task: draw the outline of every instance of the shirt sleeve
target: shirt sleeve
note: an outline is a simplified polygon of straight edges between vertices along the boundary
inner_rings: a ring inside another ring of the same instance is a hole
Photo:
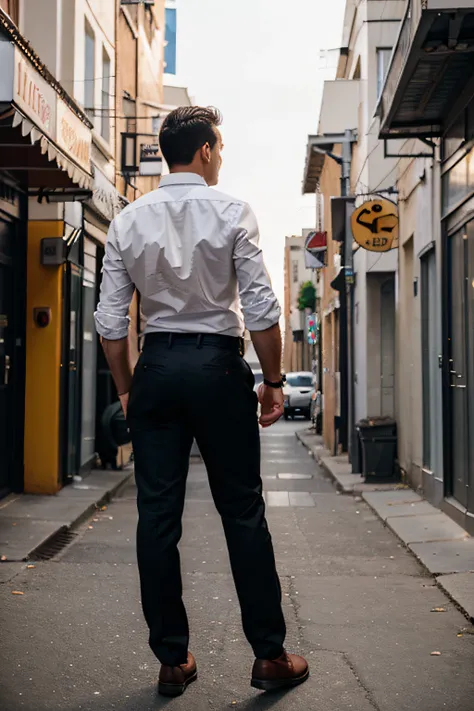
[[[102,278],[100,293],[100,300],[96,311],[94,315],[97,333],[108,340],[118,340],[127,337],[130,319],[128,315],[135,288],[121,257],[118,245],[115,221],[113,221],[109,230],[106,243],[105,256],[103,261]]]
[[[263,331],[277,324],[281,315],[281,310],[277,299],[272,288],[269,276],[264,264],[262,252],[259,246],[259,232],[256,217],[248,205],[244,205],[240,219],[237,225],[237,232],[234,244],[234,261],[238,282],[242,308],[246,327],[250,331]]]

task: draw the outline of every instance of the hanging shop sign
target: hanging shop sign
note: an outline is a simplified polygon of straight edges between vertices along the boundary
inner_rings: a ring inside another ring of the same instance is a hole
[[[306,315],[306,331],[307,341],[309,345],[316,345],[317,341],[317,330],[318,328],[317,315],[313,313]]]
[[[163,164],[159,146],[156,144],[142,144],[140,147],[140,153],[139,174],[142,176],[148,176],[150,177],[162,175]]]
[[[354,239],[360,247],[372,252],[386,252],[398,246],[398,230],[399,222],[397,205],[391,201],[384,198],[378,198],[362,203],[351,215],[351,226]]]
[[[315,269],[320,269],[325,267],[325,259],[324,255],[327,249],[327,232],[323,231],[312,231],[308,233],[305,242],[305,264],[306,268]]]

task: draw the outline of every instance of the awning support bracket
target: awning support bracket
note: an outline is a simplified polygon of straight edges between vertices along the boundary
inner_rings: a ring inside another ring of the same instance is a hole
[[[384,158],[434,158],[436,145],[433,141],[428,138],[417,136],[416,138],[422,142],[430,148],[430,152],[417,152],[411,151],[394,153],[390,153],[388,146],[388,140],[395,140],[391,139],[384,138]]]

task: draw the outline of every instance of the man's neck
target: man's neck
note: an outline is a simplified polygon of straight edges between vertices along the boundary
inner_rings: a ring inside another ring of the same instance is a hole
[[[170,170],[170,174],[188,173],[192,173],[198,175],[204,179],[203,171],[201,167],[191,164],[189,165],[177,165],[173,166]]]

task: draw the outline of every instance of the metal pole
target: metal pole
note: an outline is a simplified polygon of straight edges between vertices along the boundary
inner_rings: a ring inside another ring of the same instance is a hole
[[[340,418],[339,441],[344,452],[349,450],[349,435],[352,422],[353,396],[353,380],[351,376],[352,366],[351,340],[349,329],[352,325],[349,319],[349,310],[352,300],[351,286],[352,282],[352,239],[346,230],[345,239],[342,245],[343,285],[340,294],[340,350],[339,357],[340,387]],[[348,128],[345,132],[345,139],[342,146],[341,181],[341,197],[347,197],[350,193],[350,180],[353,133]]]

